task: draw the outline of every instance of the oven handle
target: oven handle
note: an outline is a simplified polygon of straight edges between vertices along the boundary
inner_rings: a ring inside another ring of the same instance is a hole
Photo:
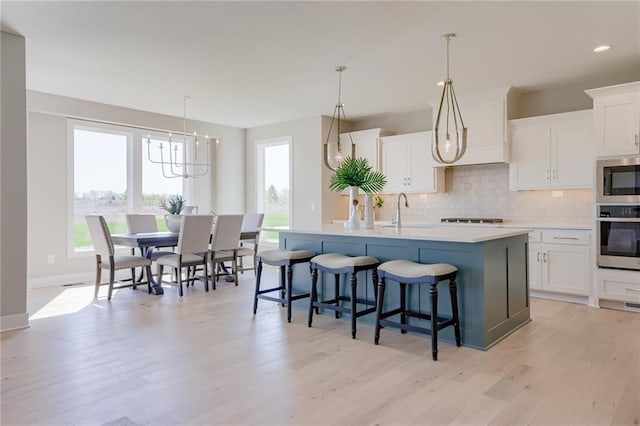
[[[640,222],[640,218],[596,218],[596,221],[601,222],[625,222],[638,223]]]

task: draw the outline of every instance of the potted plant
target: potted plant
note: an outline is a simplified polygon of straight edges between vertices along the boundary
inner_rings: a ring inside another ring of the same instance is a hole
[[[331,178],[329,187],[331,190],[340,192],[347,188],[350,189],[349,209],[350,209],[348,225],[348,229],[355,230],[359,228],[358,209],[358,190],[362,189],[366,194],[370,195],[382,191],[387,182],[385,176],[380,172],[374,170],[368,163],[367,158],[354,158],[348,157],[340,164],[335,173]],[[372,203],[365,203],[365,208],[372,208]],[[365,218],[368,213],[365,210]],[[372,210],[370,217],[373,216]]]
[[[177,195],[167,199],[162,200],[160,205],[168,214],[165,215],[165,219],[167,227],[170,232],[179,233],[181,224],[181,217],[180,215],[186,203],[186,201],[181,195]]]

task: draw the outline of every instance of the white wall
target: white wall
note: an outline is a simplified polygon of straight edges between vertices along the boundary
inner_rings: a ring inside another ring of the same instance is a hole
[[[0,31],[0,92],[1,96],[0,109],[1,136],[0,147],[0,330],[4,331],[28,326],[28,315],[26,311],[27,251],[27,153],[27,125],[25,59],[25,41],[23,37]]]
[[[318,229],[323,222],[324,217],[330,218],[330,213],[323,214],[323,210],[332,209],[340,200],[340,196],[323,189],[328,187],[328,172],[322,162],[322,146],[330,121],[325,117],[312,117],[303,119],[248,129],[246,133],[246,201],[247,211],[256,211],[257,207],[256,182],[256,145],[258,141],[280,137],[286,137],[291,136],[292,142],[291,152],[293,165],[291,194],[292,206],[292,226],[302,229]]]
[[[93,253],[83,256],[67,254],[67,213],[67,168],[73,166],[67,163],[67,117],[79,118],[148,128],[174,130],[182,128],[182,118],[134,110],[36,92],[28,92],[29,126],[28,155],[28,201],[30,206],[28,218],[28,278],[33,286],[74,282],[90,279],[95,272]],[[217,168],[216,172],[194,180],[194,199],[188,201],[199,206],[201,214],[213,210],[220,212],[242,212],[244,207],[244,182],[243,175],[244,153],[244,130],[215,124],[189,121],[188,126],[222,139],[215,161]],[[52,253],[56,263],[48,265],[47,258]]]

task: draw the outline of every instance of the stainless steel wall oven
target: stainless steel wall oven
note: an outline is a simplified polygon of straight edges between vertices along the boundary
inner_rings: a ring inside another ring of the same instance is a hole
[[[627,204],[623,205],[597,205],[597,234],[598,254],[597,259],[599,267],[640,270],[640,204]]]

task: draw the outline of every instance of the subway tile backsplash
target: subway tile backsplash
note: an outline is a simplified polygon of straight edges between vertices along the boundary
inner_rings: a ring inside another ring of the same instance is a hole
[[[446,192],[435,194],[408,194],[410,208],[401,207],[403,223],[439,222],[442,217],[491,217],[502,218],[506,221],[556,225],[564,224],[589,225],[593,222],[593,195],[590,189],[520,191],[509,191],[509,164],[490,164],[485,165],[454,167],[447,168],[445,176]],[[383,207],[376,212],[376,220],[392,220],[395,213],[396,203],[396,195],[386,195]]]

